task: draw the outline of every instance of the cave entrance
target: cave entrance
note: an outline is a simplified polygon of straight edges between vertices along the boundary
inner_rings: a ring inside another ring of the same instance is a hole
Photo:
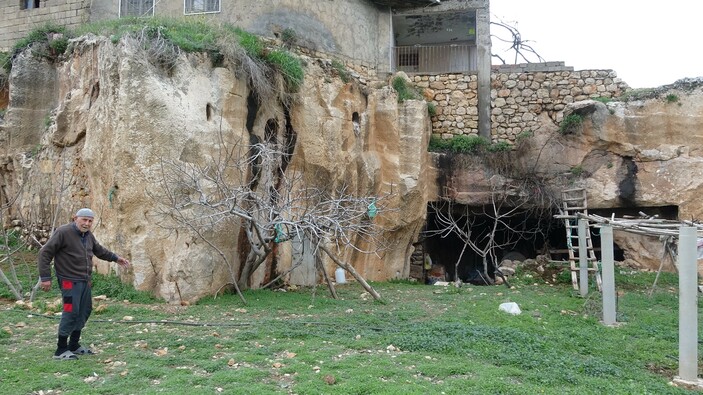
[[[546,255],[548,260],[556,263],[563,262],[568,269],[568,254],[565,225],[563,220],[553,218],[554,211],[548,217],[546,211],[534,211],[528,210],[509,216],[501,217],[494,231],[495,217],[491,213],[494,207],[466,206],[457,204],[445,206],[430,202],[428,206],[427,222],[416,247],[415,269],[411,268],[411,277],[430,284],[439,281],[454,281],[457,277],[463,282],[479,285],[492,284],[495,279],[495,265],[506,259],[521,261],[528,259],[535,259],[539,255]],[[600,209],[589,209],[589,213],[605,217],[641,217],[640,213],[645,213],[649,216],[657,215],[660,219],[678,219],[678,206],[662,206],[660,207],[643,207]],[[448,209],[453,211],[452,219],[457,229],[470,230],[470,241],[479,251],[467,245],[459,234],[448,229],[446,221]],[[592,240],[597,259],[601,260],[600,237],[599,228],[592,228]],[[625,252],[615,243],[614,248],[614,261],[623,261]],[[492,240],[492,249],[487,246],[488,240]],[[486,255],[486,267],[484,267],[483,253]],[[429,260],[422,259],[429,256]]]
[[[463,282],[479,285],[493,284],[495,277],[495,266],[505,259],[518,260],[522,261],[547,252],[551,243],[552,233],[557,231],[560,222],[554,219],[552,211],[540,210],[523,210],[517,211],[512,208],[500,208],[496,216],[494,206],[469,206],[457,204],[446,205],[429,202],[428,207],[428,214],[419,249],[430,260],[425,262],[422,280],[426,283],[433,283],[437,281],[453,281],[458,278]],[[565,233],[562,225],[561,241],[565,244]],[[469,243],[465,243],[468,237]]]

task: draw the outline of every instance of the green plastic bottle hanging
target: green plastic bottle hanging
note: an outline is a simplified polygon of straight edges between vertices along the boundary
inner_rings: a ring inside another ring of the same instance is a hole
[[[368,209],[367,213],[369,218],[372,219],[376,216],[378,210],[375,204],[375,199],[368,205]]]
[[[275,225],[275,231],[276,235],[273,242],[278,243],[283,242],[287,240],[287,235],[283,232],[282,225],[279,223]]]

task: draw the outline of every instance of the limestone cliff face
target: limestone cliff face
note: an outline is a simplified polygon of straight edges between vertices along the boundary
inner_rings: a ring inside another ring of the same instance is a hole
[[[700,198],[703,190],[703,86],[699,83],[691,87],[684,83],[660,89],[659,94],[649,98],[625,103],[613,103],[581,102],[572,106],[577,112],[579,108],[586,110],[585,122],[581,134],[563,136],[564,149],[553,148],[552,158],[569,158],[564,165],[579,166],[584,170],[584,182],[589,194],[589,207],[609,209],[625,208],[631,210],[669,206],[677,207],[679,219],[703,219],[703,202]],[[658,269],[663,257],[663,243],[658,237],[640,236],[615,231],[615,242],[623,249],[626,262],[633,266]],[[673,268],[667,259],[664,267]]]
[[[426,153],[431,129],[424,101],[397,102],[396,94],[389,86],[375,88],[355,81],[344,83],[330,72],[329,62],[306,58],[305,81],[292,105],[286,109],[275,101],[253,105],[246,81],[226,67],[214,67],[204,55],[183,55],[171,71],[153,66],[127,40],[115,44],[104,38],[85,37],[76,43],[71,57],[57,66],[26,53],[15,60],[10,78],[10,103],[0,128],[0,182],[5,198],[19,196],[9,216],[23,219],[26,226],[52,227],[69,221],[71,213],[81,206],[91,206],[99,215],[94,231],[102,243],[133,261],[134,267],[119,274],[126,280],[171,302],[190,301],[218,291],[238,272],[243,250],[237,224],[210,229],[207,238],[223,248],[221,256],[188,229],[166,230],[155,199],[163,182],[162,164],[166,162],[201,165],[217,157],[221,143],[249,142],[253,135],[261,139],[270,121],[296,134],[293,155],[287,171],[301,173],[309,186],[346,186],[357,195],[387,196],[387,211],[375,219],[383,229],[386,248],[373,255],[349,249],[338,253],[368,280],[407,278],[412,245],[424,224],[427,202],[447,196],[458,203],[479,206],[487,203],[495,183],[507,183],[479,161],[469,161],[460,166],[445,156]],[[696,81],[661,88],[648,98],[605,104],[588,100],[569,104],[561,115],[580,114],[584,120],[582,127],[569,134],[559,134],[559,127],[545,111],[535,115],[537,125],[533,136],[523,141],[519,156],[514,159],[522,168],[543,175],[555,191],[575,183],[588,189],[589,209],[636,210],[645,207],[674,207],[680,218],[703,219],[703,148],[703,87]],[[253,274],[251,286],[258,287],[270,280],[273,272],[285,273],[295,260],[304,263],[285,278],[292,284],[317,284],[314,258],[305,257],[288,242],[276,247],[275,255]],[[658,268],[662,254],[660,240],[615,233],[615,241],[624,251],[626,260],[635,266]],[[100,262],[99,270],[120,270]],[[331,275],[335,266],[324,262],[327,272]],[[223,255],[233,266],[223,265]]]
[[[586,188],[589,208],[620,214],[624,210],[631,212],[669,206],[677,207],[679,219],[703,219],[703,141],[703,81],[685,81],[660,88],[646,98],[624,102],[603,103],[589,100],[572,103],[565,108],[564,115],[579,114],[583,117],[583,126],[568,134],[559,133],[559,126],[542,113],[540,117],[541,127],[527,140],[519,158],[523,168],[543,175],[558,194],[561,189],[578,185]],[[435,154],[432,171],[437,180],[437,191],[448,191],[455,200],[464,204],[477,206],[488,203],[491,189],[490,179],[495,174],[481,165],[461,168],[446,165],[447,159]],[[657,237],[640,236],[615,231],[615,243],[624,250],[626,263],[639,267],[658,269],[663,252],[662,243]]]
[[[230,273],[238,271],[240,255],[236,227],[213,229],[208,238],[227,248],[223,251],[234,267],[226,268],[218,254],[185,228],[174,233],[161,227],[154,196],[162,180],[162,161],[201,164],[216,155],[221,137],[231,142],[249,141],[251,135],[263,136],[266,122],[272,119],[293,129],[297,137],[290,171],[300,171],[331,185],[348,184],[358,195],[390,194],[392,211],[378,217],[392,248],[376,256],[342,251],[342,255],[369,281],[407,276],[409,247],[425,219],[428,158],[426,150],[430,127],[424,102],[413,101],[398,105],[396,95],[389,87],[373,89],[331,78],[318,61],[307,59],[306,78],[298,97],[287,113],[275,102],[253,108],[247,100],[250,93],[246,83],[226,67],[213,67],[208,59],[195,55],[183,56],[169,73],[150,64],[125,41],[115,44],[106,39],[88,37],[77,43],[72,57],[57,67],[25,55],[15,63],[11,76],[10,106],[1,133],[13,191],[24,191],[19,208],[28,222],[50,226],[54,213],[59,224],[67,222],[76,208],[90,205],[98,215],[94,232],[103,244],[132,260],[133,268],[119,274],[126,280],[171,302],[188,301],[211,294],[232,281]],[[290,253],[282,245],[276,256],[279,272],[291,266]],[[253,276],[253,287],[263,285],[267,264]],[[294,274],[289,277],[292,283],[308,283],[318,279]],[[326,265],[330,275],[335,267]],[[103,262],[98,268],[109,270]]]

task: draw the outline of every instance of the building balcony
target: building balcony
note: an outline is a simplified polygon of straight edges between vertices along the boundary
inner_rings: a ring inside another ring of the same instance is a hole
[[[466,73],[477,72],[477,49],[476,45],[464,44],[450,44],[446,45],[420,45],[392,47],[392,68],[394,72],[401,71],[411,74],[432,74],[455,73]]]

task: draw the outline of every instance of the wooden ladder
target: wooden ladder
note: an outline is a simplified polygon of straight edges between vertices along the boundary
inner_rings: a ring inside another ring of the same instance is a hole
[[[567,245],[572,282],[574,289],[579,291],[579,264],[581,251],[579,251],[578,228],[579,212],[588,216],[587,203],[587,194],[585,188],[575,188],[562,190],[562,212],[560,217],[564,219],[566,232]],[[586,240],[587,246],[585,252],[589,266],[588,273],[595,273],[595,280],[599,291],[601,290],[602,282],[597,259],[594,251],[590,228],[590,224],[587,221],[586,232]]]

